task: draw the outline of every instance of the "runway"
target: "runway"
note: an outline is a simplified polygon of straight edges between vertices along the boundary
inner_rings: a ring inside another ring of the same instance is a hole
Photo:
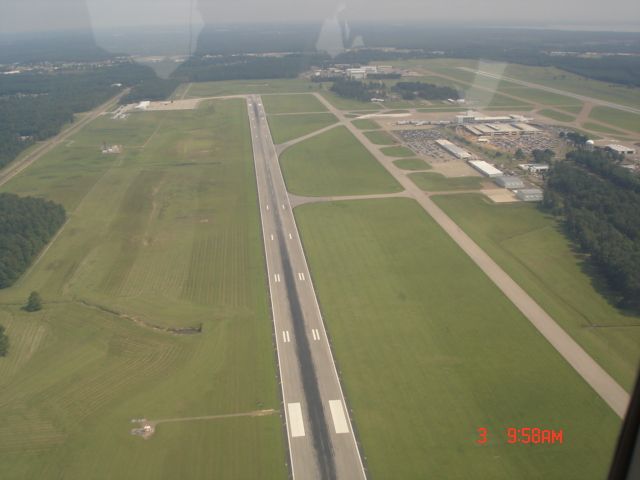
[[[276,153],[260,97],[252,94],[247,100],[268,277],[284,412],[286,423],[291,471],[294,479],[365,479],[366,475],[321,314]]]

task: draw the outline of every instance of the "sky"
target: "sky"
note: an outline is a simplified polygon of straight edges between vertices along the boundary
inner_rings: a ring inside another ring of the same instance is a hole
[[[521,0],[271,0],[0,0],[0,33],[69,29],[101,29],[122,26],[182,25],[189,23],[191,2],[193,2],[193,22],[211,24],[237,22],[287,22],[308,21],[321,22],[334,17],[338,10],[342,10],[341,17],[351,22],[364,21],[402,22],[413,21],[493,25],[552,25],[585,24],[596,25],[625,24],[640,25],[640,0],[544,0],[527,1]]]

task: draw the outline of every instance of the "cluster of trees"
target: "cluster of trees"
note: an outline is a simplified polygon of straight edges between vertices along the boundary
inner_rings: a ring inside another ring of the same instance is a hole
[[[130,92],[121,98],[120,103],[124,105],[131,103],[135,103],[146,100],[153,101],[161,101],[169,98],[181,82],[176,79],[164,79],[155,77],[142,80],[132,88]]]
[[[88,65],[47,72],[29,72],[13,75],[0,75],[0,168],[10,162],[23,150],[35,142],[47,139],[57,134],[68,123],[72,121],[74,113],[88,111],[104,102],[126,87],[133,87],[132,95],[147,95],[146,89],[160,94],[152,99],[161,99],[171,93],[169,89],[176,86],[178,82],[174,81],[160,92],[156,85],[157,77],[151,68],[139,65],[129,61],[120,61],[110,65],[94,66]]]
[[[559,136],[562,138],[565,138],[577,146],[580,147],[585,145],[589,139],[588,137],[582,134],[575,132],[560,132]]]
[[[579,150],[568,154],[565,161],[555,163],[549,173],[542,206],[564,219],[568,236],[590,255],[590,259],[606,279],[612,290],[618,293],[621,307],[640,309],[640,214],[640,180],[618,164],[620,158],[611,152]]]
[[[532,151],[533,162],[535,163],[548,164],[552,161],[555,156],[555,152],[551,149],[539,150],[541,149],[536,149]]]
[[[9,346],[9,340],[7,335],[6,335],[4,326],[0,325],[0,357],[6,356]]]
[[[10,287],[28,267],[36,256],[65,222],[66,214],[63,207],[53,202],[31,197],[20,197],[16,195],[7,193],[0,193],[0,288]]]
[[[366,102],[371,101],[372,98],[382,98],[386,97],[386,86],[381,82],[366,82],[354,80],[341,79],[335,82],[334,82],[330,90],[340,96]]]
[[[439,86],[427,83],[419,82],[398,82],[392,89],[397,92],[406,100],[412,100],[418,97],[427,100],[436,100],[459,99],[459,92],[453,88],[445,86]]]

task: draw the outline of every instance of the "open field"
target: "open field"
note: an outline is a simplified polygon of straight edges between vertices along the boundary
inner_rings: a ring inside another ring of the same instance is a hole
[[[414,157],[415,153],[411,150],[405,147],[401,146],[393,146],[391,147],[385,147],[381,149],[382,153],[390,157],[397,157],[401,158],[408,157]]]
[[[381,105],[368,102],[362,102],[355,100],[341,97],[330,91],[321,91],[324,98],[337,108],[341,110],[360,111],[370,111],[368,110],[376,111],[381,109]]]
[[[163,425],[149,441],[130,435],[131,418],[175,418],[248,412],[260,409],[280,409],[277,388],[252,155],[244,100],[212,102],[195,111],[136,114],[125,120],[105,120],[77,134],[3,187],[3,191],[40,195],[63,202],[70,214],[69,222],[48,251],[15,286],[0,292],[0,323],[6,325],[13,344],[9,355],[0,361],[0,461],[3,479],[181,478],[286,478],[284,439],[279,415]],[[27,314],[18,308],[33,289],[40,292],[46,305],[41,313]],[[146,144],[145,148],[126,148],[121,155],[102,155],[98,149],[103,140],[109,143]],[[175,335],[165,329],[201,326],[202,334]]]
[[[500,91],[512,95],[528,100],[534,103],[545,105],[574,106],[581,106],[581,102],[573,98],[560,95],[542,90],[534,89],[522,86],[515,86],[513,87],[502,87]]]
[[[396,192],[402,188],[393,178],[345,127],[337,127],[329,131],[299,143],[284,152],[280,158],[280,162],[288,190],[292,193],[309,196],[354,195]]]
[[[403,158],[405,159],[400,159],[393,162],[395,166],[404,170],[425,170],[433,168],[428,163],[421,159],[417,158]]]
[[[537,113],[548,118],[562,122],[572,122],[576,120],[576,117],[556,110],[550,109],[545,109]]]
[[[597,479],[605,477],[620,421],[500,292],[412,200],[392,199],[306,205],[295,210],[315,281],[320,302],[372,478],[388,478]],[[566,439],[563,445],[508,445],[503,431],[509,426],[535,426],[563,429]],[[475,443],[479,426],[489,429],[489,444],[482,446]]]
[[[364,130],[375,130],[380,129],[380,125],[376,122],[372,120],[368,119],[361,119],[359,120],[353,120],[353,124],[359,129]]]
[[[605,134],[620,135],[624,136],[625,133],[615,129],[597,123],[591,122],[586,122],[582,124],[583,128]]]
[[[414,173],[409,175],[411,179],[417,186],[423,190],[432,192],[439,191],[465,190],[480,189],[483,183],[483,177],[476,176],[464,177],[446,177],[438,173],[424,172]]]
[[[593,108],[590,117],[591,119],[601,121],[613,126],[637,133],[640,133],[640,116],[629,112],[625,112],[607,107],[597,106]]]
[[[283,143],[308,134],[321,129],[337,122],[337,118],[332,113],[320,113],[320,114],[298,115],[300,114],[288,115],[277,115],[268,117],[269,125],[275,144]]]
[[[569,242],[559,230],[555,220],[537,210],[535,206],[528,204],[492,205],[479,195],[457,195],[453,196],[434,197],[435,202],[449,215],[523,288],[601,365],[626,389],[630,389],[634,381],[640,356],[640,317],[627,315],[613,307],[595,288],[592,280],[584,271],[583,258],[574,252]]]
[[[195,98],[215,96],[221,96],[241,94],[252,94],[252,93],[265,94],[307,93],[318,90],[318,86],[304,79],[269,79],[265,80],[243,80],[223,81],[203,82],[193,83],[187,93],[186,98]]]
[[[266,95],[262,98],[263,104],[268,115],[274,114],[291,113],[322,112],[326,112],[327,108],[314,96],[309,94],[307,95]]]
[[[398,143],[396,139],[388,133],[383,131],[372,131],[364,133],[374,145],[394,145]]]

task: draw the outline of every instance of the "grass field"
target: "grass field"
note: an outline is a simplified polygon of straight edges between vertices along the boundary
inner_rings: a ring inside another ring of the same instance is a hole
[[[384,169],[377,161],[345,127],[338,127],[293,146],[282,154],[280,161],[287,187],[290,192],[300,195],[315,196],[348,195],[383,193],[399,191],[401,187]]]
[[[353,120],[352,122],[358,129],[365,130],[375,130],[380,129],[380,128],[379,124],[372,120],[368,119],[361,119],[359,120]]]
[[[625,135],[625,133],[615,129],[597,123],[591,122],[586,122],[582,124],[583,128],[593,131],[606,134],[619,135]]]
[[[266,95],[262,97],[263,105],[268,115],[274,114],[291,113],[322,112],[326,112],[327,108],[313,95]]]
[[[402,158],[407,157],[412,157],[416,154],[411,150],[405,147],[401,146],[393,146],[391,147],[387,147],[381,148],[381,152],[386,155],[390,157],[398,157]]]
[[[268,79],[264,80],[244,80],[222,81],[192,83],[185,98],[195,98],[217,96],[235,95],[240,94],[271,94],[304,93],[318,91],[318,85],[312,83],[307,80],[301,79]]]
[[[350,111],[358,111],[381,110],[381,105],[369,102],[362,102],[355,100],[341,97],[330,91],[321,91],[322,96],[335,107],[341,110]]]
[[[424,172],[410,174],[409,176],[416,185],[423,190],[432,192],[441,191],[466,190],[481,189],[484,178],[478,176],[462,177],[446,177],[438,173]]]
[[[533,89],[528,87],[520,86],[515,86],[513,87],[506,87],[501,88],[501,92],[510,94],[534,103],[545,105],[574,106],[579,107],[581,106],[581,102],[573,98],[560,95],[542,90]]]
[[[550,109],[544,109],[537,113],[548,118],[562,122],[571,122],[575,121],[576,117],[556,110]]]
[[[534,205],[524,204],[494,205],[477,195],[435,196],[435,201],[522,287],[625,388],[631,389],[640,357],[640,317],[626,315],[616,309],[596,291],[591,278],[584,273],[583,258],[576,254],[563,234],[559,231],[555,220],[539,212]]]
[[[370,132],[365,132],[364,135],[373,143],[377,145],[394,145],[398,143],[398,142],[393,136],[386,132],[382,131],[372,131]]]
[[[300,114],[290,115],[273,115],[268,117],[269,126],[275,143],[280,144],[308,134],[321,129],[337,122],[337,118],[332,113],[320,113],[320,114],[298,115]]]
[[[102,120],[79,133],[3,187],[3,191],[33,194],[63,202],[71,219],[43,258],[13,287],[0,292],[0,323],[6,325],[13,345],[8,357],[0,359],[0,461],[3,479],[212,478],[286,478],[284,439],[279,415],[160,425],[155,435],[147,441],[130,435],[131,418],[160,419],[247,412],[280,407],[277,386],[250,138],[244,100],[208,103],[197,111],[136,114],[123,121]],[[18,308],[33,289],[40,292],[46,305],[41,313],[27,314]],[[118,157],[99,154],[101,141],[146,147],[126,147]],[[160,329],[194,327],[202,325],[202,334],[174,335]]]
[[[403,199],[392,199],[308,205],[295,209],[322,308],[372,478],[523,479],[600,479],[605,476],[619,428],[619,420],[503,295],[486,278],[414,201]],[[566,439],[563,445],[508,445],[503,431],[511,425],[563,429]],[[489,444],[482,446],[475,443],[479,426],[489,429]]]
[[[433,168],[428,163],[421,159],[417,158],[402,158],[404,159],[395,160],[393,163],[399,168],[406,170],[425,170]]]
[[[614,127],[620,128],[637,133],[640,133],[640,115],[638,115],[628,112],[621,111],[607,107],[595,106],[591,112],[590,118],[596,120],[606,123]]]

